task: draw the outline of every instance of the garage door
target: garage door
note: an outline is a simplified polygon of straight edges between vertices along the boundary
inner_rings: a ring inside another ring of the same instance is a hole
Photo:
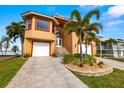
[[[92,53],[91,44],[87,46],[87,54],[91,55]],[[85,53],[85,49],[86,51],[85,44],[82,44],[82,49],[84,55]],[[78,51],[80,54],[80,45],[78,45]]]
[[[49,43],[39,42],[33,42],[33,52],[32,56],[49,56]]]

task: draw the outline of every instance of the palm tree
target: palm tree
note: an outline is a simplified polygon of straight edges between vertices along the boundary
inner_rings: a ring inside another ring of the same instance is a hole
[[[6,27],[7,31],[7,35],[11,38],[13,38],[14,42],[15,42],[17,38],[20,38],[22,51],[22,56],[23,54],[23,46],[24,40],[25,30],[25,26],[24,22],[13,22],[8,26]]]
[[[116,45],[117,44],[117,40],[110,38],[109,40],[105,40],[105,44],[111,47],[112,49],[111,54],[113,54],[113,45]]]
[[[82,63],[83,57],[82,48],[82,44],[81,46],[83,39],[84,41],[84,37],[83,26],[81,18],[81,15],[79,11],[78,10],[74,10],[71,14],[70,20],[64,25],[63,29],[63,33],[65,34],[69,33],[67,34],[72,34],[70,33],[75,32],[79,42],[80,46],[80,59]]]
[[[3,56],[3,51],[2,47],[3,49],[3,44],[5,36],[2,36],[1,40],[0,41],[0,51]]]
[[[11,45],[9,44],[14,42],[10,41],[12,39],[8,37],[4,37],[3,40],[4,45],[5,49],[5,55],[7,51],[10,46]]]
[[[88,27],[86,28],[87,30],[85,31],[86,37],[85,37],[85,42],[86,44],[85,44],[85,48],[86,48],[85,53],[87,55],[87,46],[91,41],[96,41],[97,39],[96,33],[99,33],[99,30],[102,29],[102,26],[100,25],[100,23],[93,23],[93,24],[91,24],[89,23]],[[92,27],[93,25],[94,27]],[[87,29],[88,28],[88,29]]]
[[[83,31],[85,34],[85,46],[86,50],[85,51],[85,55],[87,55],[87,47],[88,43],[92,41],[97,39],[96,37],[96,33],[97,35],[101,29],[102,31],[102,27],[101,24],[96,22],[92,23],[91,22],[90,20],[92,16],[93,18],[94,14],[97,20],[99,20],[100,16],[100,11],[97,9],[89,11],[85,16],[84,16],[82,21],[83,25]]]
[[[12,47],[12,51],[15,53],[19,50],[18,45],[17,47],[16,45]]]
[[[91,30],[98,32],[99,30],[98,29],[98,25],[100,28],[100,24],[96,23],[90,24],[90,18],[95,15],[96,15],[96,18],[99,19],[100,15],[100,14],[99,10],[95,9],[96,10],[92,10],[82,18],[81,19],[81,15],[79,11],[78,10],[74,10],[71,14],[70,20],[65,24],[63,29],[64,33],[68,33],[69,34],[73,32],[75,32],[78,38],[79,43],[80,47],[80,54],[81,62],[83,59],[82,44],[82,43],[85,39],[86,41],[86,31],[93,31]]]

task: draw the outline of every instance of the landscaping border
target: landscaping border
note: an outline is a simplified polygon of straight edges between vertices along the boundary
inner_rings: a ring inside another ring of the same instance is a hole
[[[80,75],[87,76],[102,76],[107,75],[113,72],[113,68],[111,67],[110,67],[107,69],[102,70],[98,72],[91,71],[87,72],[83,72],[79,70],[72,68],[67,65],[65,65],[66,68],[72,71],[79,73]]]

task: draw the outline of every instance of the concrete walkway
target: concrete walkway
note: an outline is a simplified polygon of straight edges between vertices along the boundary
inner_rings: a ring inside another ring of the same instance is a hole
[[[83,83],[75,76],[68,70],[64,67],[64,65],[60,62],[61,60],[60,58],[44,57],[36,57],[32,58],[29,58],[29,59],[22,67],[12,80],[10,82],[7,86],[7,88],[73,88],[88,87]]]
[[[100,57],[96,57],[98,61],[99,60],[102,61],[107,64],[113,67],[114,68],[121,69],[119,70],[124,70],[124,63],[122,62],[109,59],[101,58]]]

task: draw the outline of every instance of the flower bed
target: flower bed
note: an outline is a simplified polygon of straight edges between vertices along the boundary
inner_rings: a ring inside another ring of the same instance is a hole
[[[65,67],[72,71],[77,72],[82,75],[87,76],[101,76],[109,74],[113,72],[113,68],[108,65],[104,64],[101,69],[101,67],[100,67],[96,64],[92,65],[94,66],[89,66],[88,64],[84,64],[83,67],[79,67],[72,64],[65,64]]]
[[[82,75],[87,76],[101,76],[109,74],[112,72],[113,72],[113,68],[111,66],[107,65],[102,62],[99,61],[98,63],[97,61],[94,57],[90,55],[86,55],[84,60],[82,61],[84,62],[80,62],[80,56],[81,55],[77,54],[72,55],[68,54],[69,55],[65,55],[63,59],[63,63],[64,63],[66,68],[70,69],[72,71],[77,72]]]

